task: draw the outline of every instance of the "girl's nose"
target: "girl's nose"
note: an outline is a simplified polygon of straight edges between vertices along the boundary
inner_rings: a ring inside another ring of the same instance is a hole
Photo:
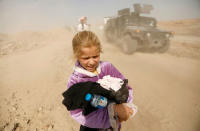
[[[92,59],[89,60],[89,65],[94,65],[95,63],[96,62]]]

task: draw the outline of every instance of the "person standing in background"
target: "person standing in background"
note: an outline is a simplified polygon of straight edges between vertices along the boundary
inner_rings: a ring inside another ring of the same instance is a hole
[[[87,17],[86,16],[82,16],[79,20],[80,23],[78,24],[77,29],[78,32],[86,30],[90,30],[90,26],[91,25],[87,24]]]

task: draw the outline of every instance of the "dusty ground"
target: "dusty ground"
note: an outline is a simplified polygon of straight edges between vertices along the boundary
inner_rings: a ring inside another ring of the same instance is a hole
[[[69,113],[61,103],[62,99],[61,92],[65,91],[68,78],[72,71],[72,67],[74,62],[72,55],[71,46],[72,33],[64,29],[59,29],[41,32],[24,32],[10,35],[0,34],[0,124],[0,131],[77,131],[80,125],[70,117]],[[170,30],[175,32],[175,36],[171,39],[171,47],[167,53],[161,54],[136,53],[132,55],[125,55],[117,48],[106,42],[101,38],[103,46],[102,60],[110,61],[129,79],[129,83],[133,88],[135,97],[134,102],[138,106],[139,110],[136,116],[123,123],[122,130],[125,131],[199,131],[200,129],[200,48],[200,19],[187,20],[166,22],[160,22],[159,27],[165,29]]]

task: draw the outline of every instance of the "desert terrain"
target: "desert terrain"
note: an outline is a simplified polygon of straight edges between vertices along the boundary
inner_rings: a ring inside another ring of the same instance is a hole
[[[134,94],[134,102],[138,107],[138,111],[135,117],[131,118],[127,121],[122,123],[122,131],[200,131],[200,19],[187,19],[189,20],[170,21],[157,23],[159,28],[175,32],[175,35],[171,39],[170,49],[165,53],[147,53],[137,52],[131,55],[124,54],[116,47],[105,41],[100,31],[94,30],[99,36],[103,47],[101,59],[112,63],[123,73],[125,77],[129,79],[129,85],[133,88]],[[0,125],[0,131],[79,131],[79,124],[70,117],[69,113],[62,104],[63,99],[62,94],[66,89],[68,78],[71,73],[75,61],[73,58],[71,43],[74,33],[68,28],[61,28],[52,30],[38,31],[26,31],[13,34],[0,34]]]

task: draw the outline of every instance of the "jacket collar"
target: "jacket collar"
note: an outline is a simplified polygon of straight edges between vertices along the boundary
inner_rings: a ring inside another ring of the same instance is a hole
[[[87,70],[82,67],[78,61],[77,61],[74,68],[74,71],[79,73],[82,74],[86,75],[90,77],[94,77],[97,76],[95,73],[87,71]],[[97,68],[97,71],[99,75],[101,71],[100,63],[99,61],[99,64]]]

